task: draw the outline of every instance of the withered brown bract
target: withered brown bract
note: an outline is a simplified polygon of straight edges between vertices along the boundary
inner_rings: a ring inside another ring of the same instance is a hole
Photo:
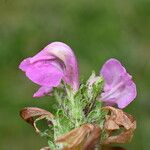
[[[27,107],[23,108],[20,112],[20,115],[22,118],[23,119],[28,123],[30,124],[35,128],[36,132],[38,132],[39,134],[40,131],[37,127],[35,122],[39,120],[41,120],[45,118],[53,118],[53,115],[49,112],[43,109],[35,107]]]
[[[85,124],[85,125],[80,126],[82,127],[77,128],[62,136],[57,139],[56,143],[60,143],[64,145],[64,149],[62,150],[90,150],[94,149],[96,144],[99,142],[100,138],[100,132],[101,132],[100,128],[96,125],[89,124]],[[65,146],[66,144],[66,148]]]
[[[107,137],[102,143],[103,144],[122,143],[126,143],[130,141],[132,139],[134,130],[136,129],[136,122],[134,118],[130,115],[124,112],[120,109],[117,109],[113,107],[108,106],[103,108],[104,109],[108,110],[110,113],[110,115],[107,115],[106,120],[104,125],[104,129],[108,135],[108,139]],[[117,131],[120,130],[120,133],[116,135],[112,135]]]
[[[79,127],[74,129],[67,133],[59,137],[54,143],[59,144],[63,145],[63,146],[62,150],[93,150],[96,148],[102,150],[124,150],[123,148],[119,147],[107,147],[108,144],[119,143],[125,143],[131,140],[133,135],[133,133],[136,128],[136,122],[134,118],[130,115],[126,113],[119,109],[113,108],[115,107],[113,107],[107,106],[102,108],[109,111],[109,112],[104,123],[104,125],[103,130],[107,133],[108,137],[107,137],[102,141],[100,141],[102,131],[98,125],[94,124],[85,124]],[[46,118],[46,119],[50,119],[54,118],[53,114],[43,109],[35,107],[25,107],[27,108],[23,108],[20,112],[20,115],[24,120],[30,124],[35,128],[36,132],[40,132],[36,125],[36,121]],[[40,150],[50,150],[50,148],[49,147],[45,147]],[[115,135],[112,135],[119,129],[120,133]]]

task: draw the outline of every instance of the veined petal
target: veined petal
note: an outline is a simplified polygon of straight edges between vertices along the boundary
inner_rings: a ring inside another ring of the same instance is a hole
[[[136,93],[136,86],[132,80],[132,78],[126,71],[126,70],[121,64],[118,60],[114,59],[110,59],[104,64],[100,72],[100,73],[103,77],[105,82],[104,87],[104,91],[101,95],[101,100],[107,103],[108,104],[117,104],[119,108],[123,108],[125,107],[134,100],[137,94]]]
[[[35,93],[34,93],[33,97],[36,98],[42,97],[48,94],[52,91],[52,87],[47,87],[41,86],[43,87],[40,87],[38,91]]]

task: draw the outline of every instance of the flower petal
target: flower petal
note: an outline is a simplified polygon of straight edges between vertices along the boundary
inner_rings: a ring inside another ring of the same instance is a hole
[[[79,86],[78,71],[78,66],[76,58],[71,48],[65,44],[61,42],[53,42],[44,48],[44,49],[34,56],[30,58],[28,58],[22,61],[19,67],[21,70],[25,72],[27,77],[35,83],[42,86],[43,87],[55,87],[59,85],[62,79],[63,80],[66,82],[66,83],[71,85],[74,90],[77,90]]]
[[[54,42],[50,44],[44,48],[44,51],[48,52],[51,55],[55,57],[63,62],[65,66],[64,76],[63,80],[72,86],[74,90],[77,90],[79,88],[79,84],[78,65],[76,58],[71,48],[67,45],[61,42]]]
[[[120,95],[118,97],[117,103],[119,108],[124,108],[128,105],[135,99],[137,94],[136,90],[136,86],[134,82],[132,80],[128,79],[126,82],[126,86],[124,87],[124,91],[123,89],[121,93],[120,91]]]
[[[126,70],[125,69],[118,60],[114,59],[109,59],[103,66],[100,72],[100,74],[104,77],[105,81],[105,89],[106,91],[109,90],[118,83],[119,83],[121,79],[120,77],[126,73]]]
[[[55,87],[59,85],[63,76],[63,72],[51,63],[51,62],[43,60],[44,61],[40,61],[33,63],[34,64],[28,62],[28,63],[27,65],[27,61],[23,61],[21,64],[21,66],[27,66],[25,67],[20,67],[26,72],[26,76],[35,83],[41,85],[41,86],[52,87],[50,86]],[[27,59],[28,61],[30,60],[28,59]]]
[[[30,65],[30,59],[32,58],[29,58],[25,59],[20,63],[19,67],[22,71],[26,71],[27,69]]]
[[[101,98],[103,102],[104,101],[108,104],[117,104],[119,108],[123,108],[125,107],[135,99],[136,95],[136,86],[132,80],[132,78],[126,71],[126,70],[121,64],[118,60],[114,59],[110,59],[104,64],[100,72],[100,73],[103,77],[105,81],[104,90],[105,91],[101,94]]]
[[[55,59],[55,57],[51,55],[46,51],[43,50],[41,51],[35,55],[35,56],[30,59],[30,62],[33,63],[37,62],[38,61],[47,60],[51,60]]]
[[[36,98],[42,97],[48,94],[48,93],[52,91],[52,87],[46,87],[42,86],[44,87],[40,87],[38,91],[35,93],[34,93],[33,97]]]

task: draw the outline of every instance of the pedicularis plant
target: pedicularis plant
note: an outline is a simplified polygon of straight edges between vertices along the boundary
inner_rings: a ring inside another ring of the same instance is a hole
[[[132,80],[132,76],[128,74],[126,70],[119,61],[113,58],[109,59],[102,67],[99,74],[97,76],[94,71],[87,81],[79,82],[78,64],[75,56],[71,48],[67,45],[61,42],[52,42],[37,54],[22,61],[19,67],[31,81],[39,85],[40,87],[38,91],[34,93],[33,97],[38,98],[47,95],[55,97],[57,105],[53,114],[46,110],[35,107],[27,107],[21,110],[20,113],[21,117],[35,128],[36,132],[47,139],[48,143],[48,147],[42,149],[63,150],[89,150],[100,149],[101,145],[105,145],[113,143],[125,143],[131,140],[134,131],[136,127],[136,122],[133,117],[122,110],[134,100],[136,96],[136,86]],[[116,105],[119,108],[115,108]],[[41,128],[41,122],[43,123]],[[46,123],[46,126],[43,124]]]

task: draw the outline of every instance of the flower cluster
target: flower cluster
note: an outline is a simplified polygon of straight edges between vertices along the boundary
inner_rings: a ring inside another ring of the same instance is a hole
[[[62,80],[68,84],[76,91],[79,89],[79,79],[78,66],[76,58],[71,48],[67,45],[61,42],[53,42],[44,48],[44,49],[34,56],[30,58],[28,58],[22,61],[19,67],[21,70],[25,72],[27,77],[32,81],[37,84],[41,86],[39,90],[34,94],[34,97],[41,97],[48,94],[48,93],[52,91],[53,87],[61,86],[60,85]],[[126,70],[121,64],[118,60],[111,58],[113,59],[110,59],[105,63],[100,71],[100,77],[101,75],[104,79],[104,88],[103,92],[100,97],[100,100],[106,102],[106,104],[110,105],[117,104],[119,108],[123,108],[125,107],[135,99],[136,95],[136,86],[135,84],[132,80],[132,76],[128,74]],[[93,82],[95,81],[90,81]]]
[[[49,145],[53,149],[62,149],[66,147],[72,149],[76,149],[82,147],[81,149],[86,149],[85,146],[90,144],[86,142],[82,143],[91,133],[103,131],[106,132],[106,124],[108,125],[111,119],[111,116],[108,120],[108,110],[116,112],[113,108],[109,106],[118,106],[117,112],[123,111],[119,109],[122,109],[129,105],[136,97],[136,85],[132,80],[132,76],[128,74],[126,70],[122,65],[117,59],[112,58],[105,62],[100,71],[99,75],[97,75],[93,72],[89,79],[85,83],[80,83],[79,78],[79,72],[77,60],[74,53],[71,48],[67,45],[61,42],[52,42],[37,54],[22,61],[19,67],[26,75],[31,81],[39,85],[40,87],[38,91],[34,93],[33,97],[37,98],[42,97],[46,95],[50,95],[55,96],[58,103],[55,115],[53,115],[46,111],[41,109],[35,108],[26,108],[21,111],[21,115],[28,123],[33,124],[35,128],[42,136],[47,136]],[[48,121],[48,128],[43,133],[36,127],[36,122],[44,118]],[[123,123],[119,125],[116,120],[114,122],[118,127],[123,125],[128,132],[133,130],[135,127],[134,119],[128,119],[128,126],[130,123],[130,128],[126,128]],[[74,130],[78,135],[80,140],[75,142],[70,143],[68,138],[74,134]],[[35,117],[36,115],[37,119],[33,121],[28,121]],[[124,113],[121,114],[123,119],[125,115],[128,118]],[[107,138],[111,135],[106,134]],[[83,136],[79,134],[83,132]],[[102,107],[104,104],[106,107]],[[116,117],[119,115],[116,113]],[[114,131],[115,128],[112,127]]]

